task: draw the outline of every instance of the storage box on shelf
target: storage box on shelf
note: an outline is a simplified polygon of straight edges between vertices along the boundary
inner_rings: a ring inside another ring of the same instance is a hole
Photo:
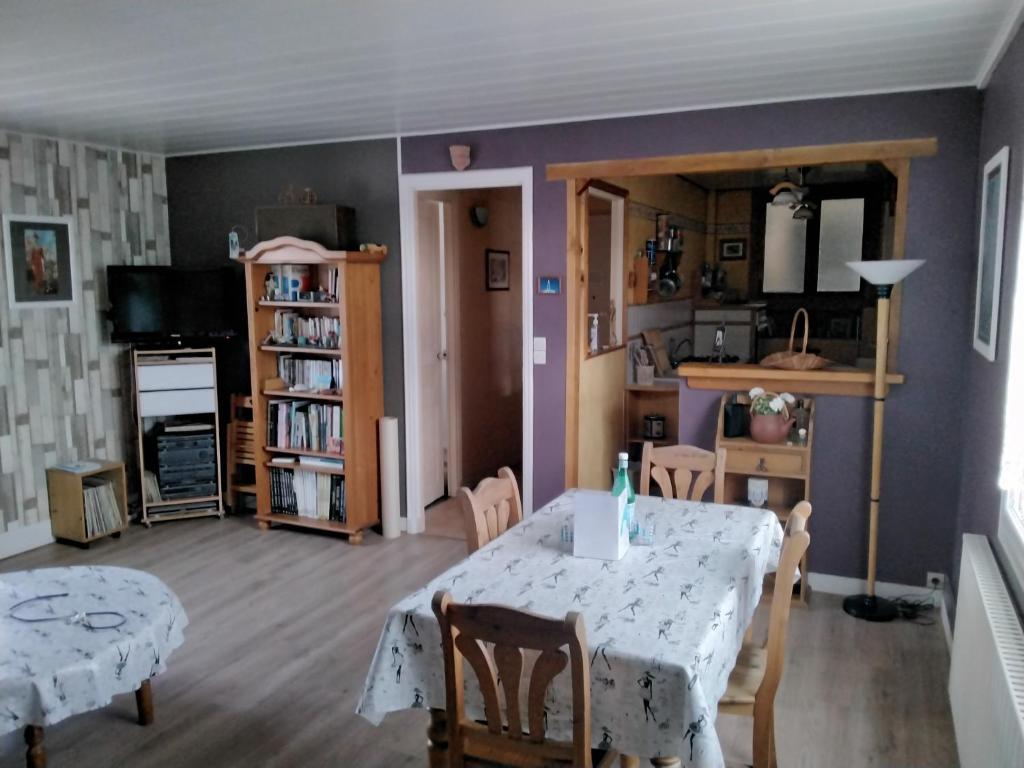
[[[95,467],[77,471],[60,467],[47,468],[47,479],[51,528],[54,537],[59,540],[71,542],[87,547],[91,542],[107,536],[118,537],[128,524],[125,469],[123,462],[107,461],[94,461]]]
[[[135,376],[137,432],[141,493],[141,522],[148,527],[154,522],[169,520],[224,515],[222,500],[218,401],[216,387],[216,354],[213,348],[136,350],[132,353]]]
[[[733,397],[732,393],[722,395],[719,409],[715,449],[726,448],[725,488],[724,503],[731,503],[749,505],[747,483],[749,477],[760,477],[768,479],[768,498],[764,506],[774,512],[784,525],[793,506],[801,500],[810,500],[811,488],[811,463],[814,429],[814,400],[803,396],[807,414],[807,432],[806,445],[792,443],[768,444],[758,443],[748,436],[736,437],[725,437],[725,406]],[[794,589],[794,598],[805,606],[811,594],[806,575],[808,571],[808,555],[804,554],[799,570],[803,576]],[[739,403],[749,407],[749,397],[741,394],[736,396]]]
[[[275,524],[314,528],[348,535],[350,543],[361,543],[363,531],[379,522],[378,487],[377,422],[383,414],[380,284],[380,265],[387,251],[331,251],[315,243],[291,237],[281,237],[255,245],[241,257],[246,273],[254,430],[257,437],[256,476],[257,520],[264,530]],[[297,290],[293,284],[283,291],[281,278],[293,267],[308,269],[310,284]]]

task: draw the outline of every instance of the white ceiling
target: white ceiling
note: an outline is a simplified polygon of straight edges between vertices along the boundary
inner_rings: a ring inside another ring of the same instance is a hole
[[[513,2],[435,0],[4,0],[0,6],[0,127],[169,153],[562,120],[821,96],[980,84],[1020,16],[1021,0],[517,0]]]

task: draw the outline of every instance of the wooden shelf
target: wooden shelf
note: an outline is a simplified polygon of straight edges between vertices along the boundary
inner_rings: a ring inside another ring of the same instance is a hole
[[[257,522],[264,531],[273,524],[294,529],[308,528],[348,535],[350,543],[359,543],[362,531],[380,523],[378,478],[377,423],[384,415],[380,267],[387,249],[375,247],[366,251],[331,251],[313,242],[290,237],[281,237],[254,245],[239,260],[245,266],[249,348],[260,352],[250,355],[250,379],[253,396],[253,420]],[[268,445],[268,404],[292,400],[340,406],[344,439],[343,454]],[[272,467],[342,477],[347,524],[279,513],[272,505],[270,475]],[[336,349],[273,341],[275,314],[273,307],[340,321],[340,332]],[[337,301],[291,301],[266,299],[265,288],[269,276],[282,265],[308,265],[313,284],[328,285],[327,279],[337,279]],[[316,360],[339,360],[345,387],[330,391],[293,391],[280,379],[280,354]],[[273,457],[311,457],[344,462],[340,467],[272,463]]]
[[[678,384],[634,385],[626,385],[626,391],[639,394],[677,394],[679,390]]]
[[[649,442],[656,446],[662,446],[675,444],[676,441],[665,439],[659,439],[647,438],[640,436],[632,436],[628,438],[628,443],[640,443]]]
[[[835,366],[827,369],[807,371],[797,371],[769,368],[754,364],[684,363],[676,368],[679,376],[685,379],[688,386],[694,389],[729,391],[748,391],[755,386],[776,385],[794,393],[857,396],[867,397],[873,395],[874,371],[842,366]],[[886,380],[889,385],[905,383],[905,377],[898,373],[889,373]]]
[[[270,513],[265,514],[260,513],[255,516],[255,520],[268,523],[278,523],[302,527],[333,531],[355,535],[360,533],[359,529],[353,527],[348,523],[344,523],[328,520],[324,520],[297,515]]]
[[[298,462],[291,464],[276,464],[271,461],[263,463],[268,468],[287,469],[296,470],[311,471],[320,474],[325,474],[341,476],[345,476],[345,472],[344,467],[334,468],[316,465],[302,464]]]
[[[149,508],[156,508],[181,505],[211,502],[219,502],[221,496],[217,495],[211,495],[199,497],[186,497],[150,502],[145,505]]]
[[[341,357],[341,350],[337,348],[324,348],[311,346],[295,345],[271,345],[261,344],[259,347],[260,351],[276,353],[282,352],[291,353],[298,353],[330,357]]]
[[[301,391],[275,390],[263,390],[262,394],[267,397],[296,399],[343,403],[343,394],[306,392]]]
[[[340,306],[338,302],[300,301],[260,300],[257,306],[272,308],[301,308],[324,309],[336,309]]]
[[[329,459],[344,460],[344,454],[339,454],[305,449],[289,448],[285,448],[273,446],[265,446],[264,450],[270,453],[277,453],[300,456],[305,456]]]

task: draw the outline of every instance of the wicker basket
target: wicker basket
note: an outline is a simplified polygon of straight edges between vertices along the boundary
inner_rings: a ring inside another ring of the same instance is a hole
[[[774,353],[767,356],[760,362],[761,366],[773,368],[804,371],[824,368],[832,364],[832,361],[820,356],[807,352],[809,333],[809,317],[807,311],[803,308],[799,308],[795,314],[792,323],[788,350]],[[801,352],[795,352],[794,346],[797,321],[802,315],[804,323],[803,343]]]

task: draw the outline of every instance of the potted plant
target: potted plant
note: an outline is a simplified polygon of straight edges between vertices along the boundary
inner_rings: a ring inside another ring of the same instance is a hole
[[[748,392],[751,400],[750,407],[751,418],[750,425],[751,438],[760,443],[773,444],[784,442],[795,420],[789,416],[788,405],[795,403],[795,398],[790,394],[769,392],[760,387],[755,387]]]

